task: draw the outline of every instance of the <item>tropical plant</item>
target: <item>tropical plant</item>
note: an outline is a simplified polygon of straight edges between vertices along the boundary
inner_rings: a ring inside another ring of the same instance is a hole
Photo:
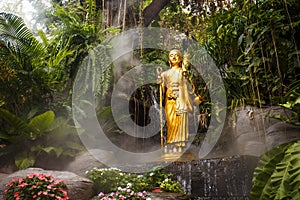
[[[286,199],[296,200],[300,198],[300,160],[299,156],[300,150],[300,140],[283,144],[272,149],[263,155],[262,156],[254,172],[253,182],[252,180],[253,185],[250,194],[250,199],[256,200],[269,199],[279,200]]]
[[[206,48],[217,64],[224,76],[226,87],[228,91],[228,97],[232,100],[258,106],[258,105],[283,103],[286,91],[286,87],[292,82],[297,74],[299,63],[299,53],[297,49],[299,45],[299,40],[295,37],[295,33],[299,30],[299,23],[300,19],[296,11],[300,6],[298,1],[291,0],[287,1],[275,1],[277,2],[263,0],[255,1],[234,1],[231,8],[215,12],[207,17],[205,25],[205,30],[199,40]]]
[[[102,49],[100,44],[109,36],[117,33],[120,31],[113,27],[107,27],[109,28],[102,27],[102,11],[97,9],[95,0],[88,0],[81,3],[79,2],[69,2],[64,7],[54,3],[55,11],[51,16],[54,20],[54,22],[48,25],[50,32],[49,34],[54,36],[51,40],[51,49],[56,50],[55,45],[60,44],[58,49],[68,50],[66,56],[68,59],[66,64],[60,68],[57,74],[64,74],[63,80],[69,84],[66,89],[70,91],[73,82],[80,66],[84,65],[88,68],[99,67],[94,70],[99,70],[92,75],[99,81],[98,87],[98,91],[102,90],[101,96],[104,97],[110,86],[112,75],[111,65],[107,70],[101,71],[99,61],[101,62],[108,56],[102,54],[107,52]],[[84,76],[85,80],[92,80],[89,73],[85,73]]]
[[[42,44],[37,40],[26,26],[23,20],[19,17],[15,15],[7,13],[0,13],[0,71],[1,69],[0,78],[0,102],[5,108],[10,110],[19,115],[23,112],[27,113],[35,106],[42,105],[44,106],[48,104],[49,100],[50,90],[47,84],[47,72],[46,67],[41,60],[45,56],[46,52]]]
[[[18,200],[25,199],[48,200],[58,200],[56,199],[64,200],[68,200],[67,188],[65,184],[62,180],[58,179],[54,179],[51,175],[37,174],[30,174],[25,177],[16,178],[6,185],[7,189],[4,191],[3,200]]]
[[[300,126],[300,82],[299,80],[295,80],[289,87],[289,90],[286,95],[287,100],[286,103],[280,104],[279,105],[291,111],[291,115],[288,117],[283,117],[283,116],[279,114],[271,115],[271,116],[287,123],[293,124],[299,126]]]
[[[54,111],[47,111],[41,114],[34,116],[34,114],[30,113],[27,120],[23,120],[7,110],[0,108],[0,117],[7,122],[4,132],[0,132],[0,139],[7,145],[0,149],[0,156],[10,155],[14,158],[16,166],[20,169],[23,169],[34,165],[37,159],[45,152],[47,156],[54,152],[55,157],[66,156],[72,156],[83,148],[80,142],[76,139],[77,133],[75,128],[68,124],[68,120],[61,117],[55,118]]]

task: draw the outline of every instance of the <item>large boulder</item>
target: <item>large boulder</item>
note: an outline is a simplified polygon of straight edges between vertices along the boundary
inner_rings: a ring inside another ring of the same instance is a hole
[[[269,149],[273,147],[277,146],[284,143],[300,139],[300,126],[296,126],[291,124],[289,124],[282,122],[278,122],[267,128],[267,134],[266,138],[267,144],[267,148]]]
[[[174,193],[158,192],[156,193],[150,193],[150,196],[151,200],[186,200],[191,198],[191,195],[180,194]]]
[[[11,174],[3,179],[0,183],[0,197],[2,198],[5,189],[5,185],[11,181],[14,178],[24,177],[32,173],[39,174],[52,175],[55,179],[59,179],[64,181],[67,187],[68,191],[68,195],[70,200],[86,200],[90,199],[93,195],[93,186],[94,186],[92,181],[86,178],[79,176],[72,172],[60,171],[44,170],[40,168],[29,168],[27,169],[18,171]]]
[[[242,155],[246,155],[259,156],[271,148],[279,144],[291,141],[291,140],[300,139],[300,134],[296,134],[300,132],[300,128],[292,125],[284,123],[279,120],[271,116],[278,114],[287,117],[291,114],[288,110],[283,108],[279,106],[265,107],[260,108],[248,106],[244,107],[238,108],[230,115],[230,118],[227,122],[227,126],[230,126],[226,134],[230,134],[233,139],[235,145],[234,146],[236,150],[236,154]]]

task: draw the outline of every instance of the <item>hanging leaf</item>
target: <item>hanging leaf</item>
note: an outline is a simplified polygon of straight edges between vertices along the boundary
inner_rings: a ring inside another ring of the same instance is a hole
[[[46,131],[52,124],[55,116],[53,111],[48,111],[44,113],[34,117],[28,124],[29,128],[35,133],[42,133]]]

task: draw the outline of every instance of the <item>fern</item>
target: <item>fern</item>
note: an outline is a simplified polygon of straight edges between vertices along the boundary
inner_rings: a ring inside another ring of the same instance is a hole
[[[250,194],[250,200],[266,200],[273,199],[277,200],[286,199],[300,199],[299,188],[300,190],[300,140],[298,141],[292,142],[275,147],[265,154],[264,154],[259,162],[257,167],[254,172],[253,185]]]

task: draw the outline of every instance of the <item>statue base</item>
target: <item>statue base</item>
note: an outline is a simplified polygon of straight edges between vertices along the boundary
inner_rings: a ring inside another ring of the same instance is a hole
[[[184,162],[188,161],[195,160],[195,158],[193,154],[185,152],[186,153],[164,153],[159,157],[157,161],[168,161],[172,162],[175,161]]]

